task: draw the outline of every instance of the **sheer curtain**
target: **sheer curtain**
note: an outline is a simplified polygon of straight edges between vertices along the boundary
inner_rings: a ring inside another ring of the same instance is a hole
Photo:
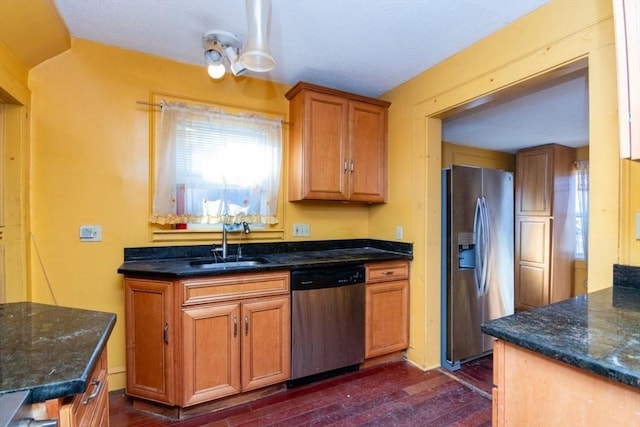
[[[580,226],[582,246],[585,264],[588,262],[588,239],[589,217],[588,209],[589,207],[589,160],[581,160],[576,162],[577,192],[577,202],[578,216],[580,219]]]
[[[155,183],[152,213],[149,222],[159,224],[198,223],[202,224],[247,222],[251,223],[272,224],[277,223],[276,211],[280,179],[282,148],[281,119],[271,119],[254,114],[232,114],[207,106],[163,101],[155,147]]]

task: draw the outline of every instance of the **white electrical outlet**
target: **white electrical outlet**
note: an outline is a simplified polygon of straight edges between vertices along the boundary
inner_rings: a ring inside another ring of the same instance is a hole
[[[636,239],[639,240],[640,240],[640,212],[639,212],[637,213],[636,214],[636,225],[635,230],[636,228]]]
[[[306,237],[310,236],[310,226],[309,224],[301,223],[294,223],[293,226],[293,236],[296,237]]]
[[[91,242],[102,241],[102,230],[100,225],[81,225],[79,231],[79,237],[82,242]]]
[[[403,227],[401,226],[397,226],[396,229],[396,239],[401,240],[403,239]]]

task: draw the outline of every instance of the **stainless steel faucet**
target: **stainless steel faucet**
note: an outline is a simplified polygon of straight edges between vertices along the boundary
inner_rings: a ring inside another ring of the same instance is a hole
[[[222,259],[226,259],[228,254],[227,233],[231,231],[228,230],[229,225],[223,223],[222,226]],[[243,227],[242,231],[245,235],[251,233],[251,230],[248,223],[243,221],[242,226]]]
[[[223,223],[222,226],[222,258],[225,259],[227,258],[227,225]]]

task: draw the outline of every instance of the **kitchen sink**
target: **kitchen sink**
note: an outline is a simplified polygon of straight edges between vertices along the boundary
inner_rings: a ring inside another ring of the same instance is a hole
[[[219,258],[211,258],[191,261],[190,264],[192,267],[206,269],[222,269],[238,267],[246,267],[266,264],[268,262],[265,258],[249,257],[244,257],[238,258],[234,256],[225,259]]]

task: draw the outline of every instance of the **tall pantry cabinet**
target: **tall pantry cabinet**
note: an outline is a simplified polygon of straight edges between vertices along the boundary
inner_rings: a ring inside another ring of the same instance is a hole
[[[575,210],[575,149],[555,144],[552,144],[518,151],[516,157],[515,232],[515,309],[527,309],[548,304],[570,298],[572,293],[576,235],[575,230],[576,217]]]

